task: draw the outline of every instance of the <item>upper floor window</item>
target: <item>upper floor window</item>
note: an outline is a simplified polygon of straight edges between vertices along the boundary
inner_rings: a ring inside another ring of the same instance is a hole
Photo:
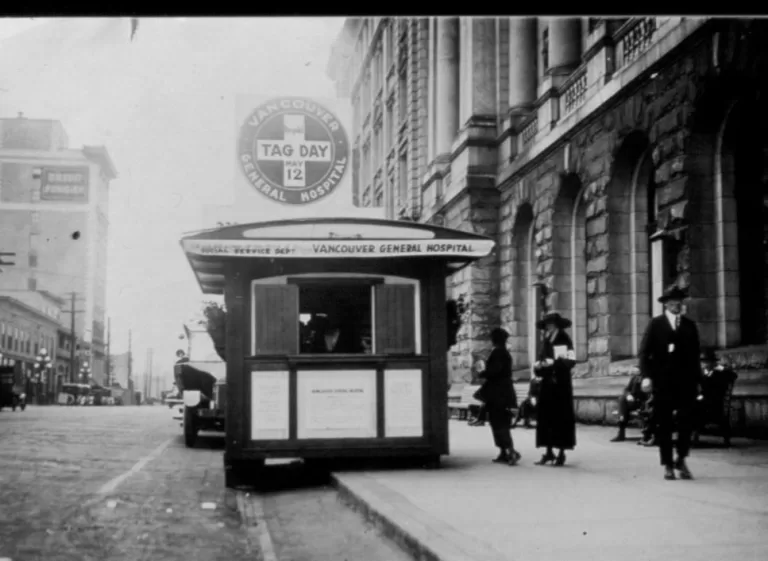
[[[407,94],[407,72],[403,72],[399,74],[398,89],[399,111],[399,120],[401,123],[406,119],[408,103]]]
[[[549,69],[549,30],[547,26],[542,30],[541,45],[541,52],[542,68],[545,73]]]

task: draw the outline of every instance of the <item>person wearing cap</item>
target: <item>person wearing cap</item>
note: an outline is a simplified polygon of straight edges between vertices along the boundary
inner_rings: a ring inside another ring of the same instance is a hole
[[[682,304],[687,295],[685,290],[674,285],[666,289],[658,300],[666,308],[662,314],[651,319],[645,331],[639,350],[640,368],[643,378],[643,387],[651,391],[654,404],[653,410],[656,432],[656,438],[665,479],[674,481],[676,470],[682,479],[693,479],[686,462],[690,449],[696,402],[701,382],[700,349],[699,334],[695,322],[682,315]],[[673,433],[677,429],[676,449],[677,459],[673,458]]]
[[[505,330],[500,328],[494,328],[490,335],[493,348],[482,371],[477,374],[484,381],[482,386],[476,393],[476,398],[484,403],[495,445],[500,449],[499,456],[492,461],[514,465],[520,460],[521,456],[514,448],[511,432],[511,416],[510,409],[516,407],[517,401],[512,379],[512,358],[506,347],[506,342],[509,336]]]
[[[565,330],[571,325],[571,321],[563,317],[558,312],[547,312],[537,324],[537,328],[544,331],[543,342],[538,360],[534,365],[534,373],[540,380],[536,429],[536,448],[545,447],[546,452],[536,465],[544,465],[548,463],[558,466],[564,465],[566,460],[565,450],[573,450],[576,445],[576,432],[571,373],[576,361],[572,340]],[[555,456],[553,450],[559,448],[559,454]]]
[[[700,356],[700,362],[702,370],[701,391],[696,404],[696,413],[692,441],[696,442],[701,431],[708,422],[714,422],[720,424],[723,429],[726,444],[730,443],[730,425],[728,418],[729,412],[724,406],[724,400],[738,377],[737,373],[732,369],[722,364],[718,358],[714,349],[710,347],[703,350]]]

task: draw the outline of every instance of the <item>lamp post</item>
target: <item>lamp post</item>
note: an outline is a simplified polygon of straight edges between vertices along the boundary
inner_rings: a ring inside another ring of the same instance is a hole
[[[80,372],[80,376],[81,382],[86,383],[90,380],[91,369],[88,361],[85,361],[81,367]]]
[[[47,379],[47,373],[52,367],[52,361],[46,349],[42,348],[36,358],[35,366],[36,374],[35,378],[36,386],[36,400],[37,404],[41,404],[41,394],[44,390]]]

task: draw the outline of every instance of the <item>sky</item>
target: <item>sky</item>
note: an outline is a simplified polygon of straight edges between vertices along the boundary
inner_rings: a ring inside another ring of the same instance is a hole
[[[199,313],[204,299],[178,242],[184,233],[210,226],[202,220],[206,205],[219,203],[230,192],[235,170],[234,148],[236,136],[234,96],[279,91],[290,95],[333,96],[333,85],[325,71],[332,43],[343,23],[343,18],[142,18],[134,40],[130,41],[131,24],[129,18],[0,18],[0,117],[15,117],[19,111],[29,118],[60,119],[70,139],[70,148],[105,144],[120,175],[111,185],[110,228],[108,251],[107,306],[111,320],[113,354],[127,351],[128,329],[132,329],[135,371],[143,366],[146,348],[154,348],[154,373],[167,372],[169,381],[176,349],[183,348],[182,322]]]

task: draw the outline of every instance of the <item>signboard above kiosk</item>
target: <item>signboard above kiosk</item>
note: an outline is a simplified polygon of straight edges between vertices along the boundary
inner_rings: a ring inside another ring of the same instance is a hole
[[[200,232],[183,238],[181,244],[205,293],[221,293],[223,286],[223,258],[269,259],[376,259],[399,258],[441,258],[453,269],[463,267],[471,261],[489,255],[495,246],[493,240],[485,236],[426,225],[383,220],[366,220],[347,218],[316,218],[278,221],[232,226]]]

